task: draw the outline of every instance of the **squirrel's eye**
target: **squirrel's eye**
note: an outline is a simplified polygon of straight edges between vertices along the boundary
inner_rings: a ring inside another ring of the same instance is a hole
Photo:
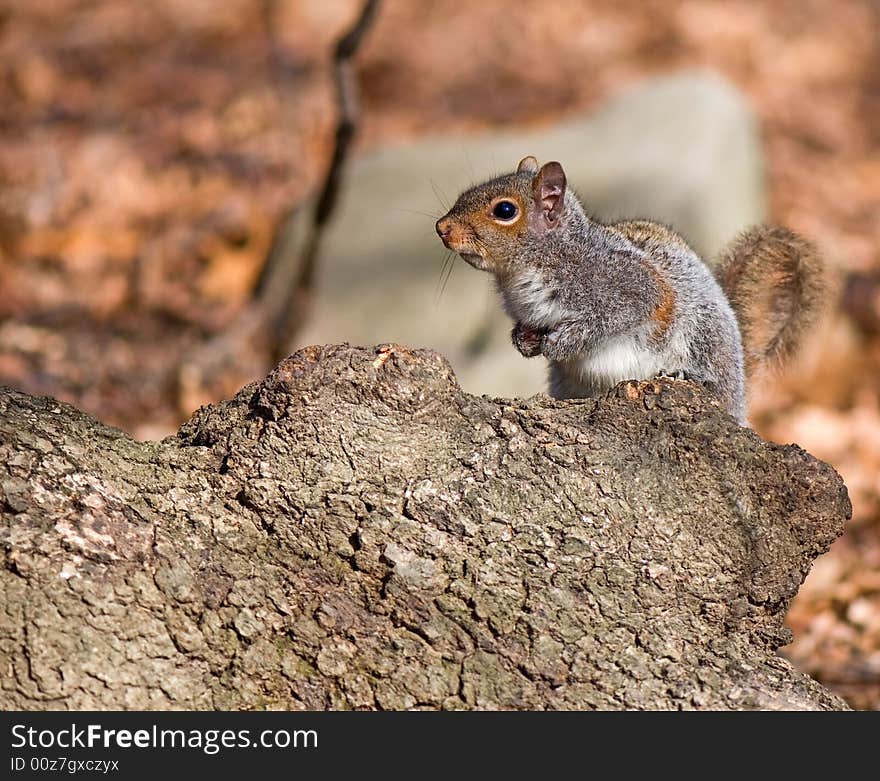
[[[512,219],[517,215],[518,211],[517,205],[513,202],[508,200],[501,200],[493,207],[493,215],[498,219],[507,221]]]

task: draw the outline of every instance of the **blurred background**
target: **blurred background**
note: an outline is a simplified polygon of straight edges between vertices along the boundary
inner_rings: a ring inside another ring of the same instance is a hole
[[[312,207],[327,175],[339,116],[332,51],[363,10],[363,0],[7,0],[0,3],[0,383],[61,398],[143,439],[171,435],[198,405],[222,399],[272,368],[275,358],[309,342],[396,342],[439,349],[449,356],[466,391],[527,396],[544,387],[540,361],[525,361],[509,346],[506,323],[485,277],[459,261],[447,267],[432,224],[469,183],[512,169],[523,155],[560,159],[588,206],[601,217],[647,216],[673,223],[709,258],[746,224],[770,218],[812,237],[827,257],[836,285],[827,316],[796,363],[754,389],[750,418],[762,437],[796,443],[835,466],[847,482],[855,512],[846,534],[816,564],[788,615],[796,639],[783,653],[860,709],[880,709],[880,4],[873,0],[431,0],[382,0],[352,60],[356,133],[331,223],[315,234]],[[314,275],[296,269],[317,235]]]

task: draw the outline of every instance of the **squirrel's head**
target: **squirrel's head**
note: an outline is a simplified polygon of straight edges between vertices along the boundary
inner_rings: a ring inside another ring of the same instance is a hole
[[[539,168],[536,158],[529,156],[520,161],[516,171],[471,188],[462,194],[449,212],[437,221],[436,230],[445,246],[457,253],[467,262],[476,268],[498,274],[503,273],[509,261],[516,256],[517,247],[528,236],[538,237],[557,229],[565,212],[566,175],[559,162],[550,162]]]

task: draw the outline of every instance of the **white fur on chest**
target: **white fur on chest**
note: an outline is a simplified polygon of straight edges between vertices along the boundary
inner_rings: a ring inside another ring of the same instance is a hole
[[[522,322],[534,327],[550,328],[559,323],[565,316],[565,309],[560,304],[552,288],[538,271],[529,269],[518,272],[516,277],[501,288],[506,310],[515,321]]]
[[[566,369],[592,385],[611,386],[626,379],[648,379],[654,377],[662,370],[673,370],[663,366],[663,357],[655,350],[651,350],[641,345],[636,337],[626,336],[607,341],[602,347],[566,363]]]

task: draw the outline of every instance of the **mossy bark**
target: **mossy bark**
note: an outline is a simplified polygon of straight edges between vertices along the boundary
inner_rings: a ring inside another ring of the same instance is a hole
[[[561,402],[539,397],[526,401],[480,398],[461,392],[446,361],[436,353],[394,345],[371,350],[341,346],[305,348],[281,363],[264,381],[247,386],[230,401],[200,409],[174,438],[140,443],[64,404],[6,389],[0,396],[0,501],[3,566],[0,570],[0,704],[5,709],[514,708],[537,709],[842,709],[844,703],[775,654],[788,639],[783,614],[814,560],[840,534],[851,509],[845,487],[835,471],[797,447],[769,444],[731,420],[687,382],[624,383],[602,399]]]

